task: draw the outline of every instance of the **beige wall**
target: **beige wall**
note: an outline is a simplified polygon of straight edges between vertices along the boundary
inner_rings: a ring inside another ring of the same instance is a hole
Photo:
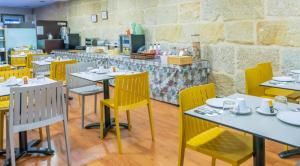
[[[52,20],[67,21],[67,12],[65,11],[69,10],[66,8],[68,7],[67,2],[63,2],[59,3],[56,3],[46,6],[40,8],[34,9],[34,13],[36,16],[36,20]]]
[[[145,29],[148,43],[155,41],[162,43],[165,48],[174,45],[182,46],[191,45],[191,34],[200,34],[200,40],[202,44],[202,55],[210,60],[212,67],[212,73],[210,77],[212,81],[217,83],[218,89],[221,94],[229,94],[237,91],[244,92],[244,69],[250,67],[254,67],[256,63],[268,61],[273,61],[274,73],[279,73],[290,68],[300,68],[300,0],[73,0],[67,4],[67,15],[71,31],[75,33],[80,33],[83,39],[86,37],[98,37],[116,40],[119,34],[124,32],[131,22],[137,22],[142,24]],[[109,19],[104,21],[101,20],[97,23],[91,23],[90,18],[91,14],[99,14],[101,10],[105,10],[106,8],[109,13]]]

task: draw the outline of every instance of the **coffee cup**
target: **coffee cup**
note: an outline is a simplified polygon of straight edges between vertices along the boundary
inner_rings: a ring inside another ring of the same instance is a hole
[[[236,113],[244,113],[248,112],[246,102],[244,98],[237,98],[236,101],[237,106],[236,109]]]
[[[271,110],[269,103],[271,100],[269,99],[262,99],[260,106],[260,108],[261,110],[266,112],[270,112]]]

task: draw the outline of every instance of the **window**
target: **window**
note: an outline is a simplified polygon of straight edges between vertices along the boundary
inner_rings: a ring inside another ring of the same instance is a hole
[[[19,24],[24,23],[25,17],[24,19],[24,15],[18,15],[6,14],[2,14],[1,17],[2,22],[7,25],[8,24]]]

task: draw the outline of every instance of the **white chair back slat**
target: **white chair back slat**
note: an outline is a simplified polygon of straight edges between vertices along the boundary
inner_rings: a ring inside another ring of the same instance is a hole
[[[40,102],[36,109],[37,109],[39,113],[38,113],[36,118],[36,122],[43,120],[48,109],[47,104],[48,99],[47,96],[47,89],[43,88],[40,91],[38,96],[40,97],[39,100]]]
[[[20,110],[20,93],[17,93],[17,94],[13,96],[11,94],[10,99],[10,110]],[[12,114],[14,115],[9,117],[12,119],[9,119],[13,122],[15,123],[13,124],[20,124],[20,113],[14,113],[16,114]]]
[[[28,101],[28,123],[32,123],[35,115],[35,111],[34,113],[35,109],[34,111],[36,97],[35,96],[35,91],[29,91],[28,94],[28,99],[27,97]]]
[[[20,125],[29,125],[33,123],[40,122],[44,120],[48,120],[63,115],[62,107],[65,102],[63,95],[63,86],[61,82],[57,82],[49,84],[29,87],[17,87],[11,88],[11,101],[12,103],[10,109],[10,115],[13,115],[13,123],[15,126]]]
[[[28,119],[28,92],[24,90],[20,89],[21,97],[21,111],[22,109],[21,114],[21,124],[26,124]]]
[[[95,67],[94,64],[86,62],[79,62],[81,63],[67,65],[67,88],[69,89],[81,87],[85,86],[94,85],[96,84],[94,82],[83,79],[76,77],[72,76],[71,73],[86,72],[88,67]]]

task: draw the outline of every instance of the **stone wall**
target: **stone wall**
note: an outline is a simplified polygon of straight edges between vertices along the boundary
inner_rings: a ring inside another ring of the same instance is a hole
[[[69,24],[72,32],[80,33],[84,41],[84,37],[95,37],[106,38],[112,40],[118,39],[118,34],[124,33],[125,29],[129,27],[130,22],[134,22],[141,23],[145,29],[148,43],[155,42],[160,42],[165,47],[180,46],[184,47],[190,45],[192,40],[191,34],[200,34],[200,40],[202,44],[202,56],[210,60],[212,67],[211,81],[217,84],[218,92],[224,95],[236,92],[244,92],[244,68],[253,67],[260,62],[272,61],[275,74],[278,74],[291,68],[300,68],[300,0],[72,0],[67,4],[68,8],[67,12]],[[99,14],[101,10],[108,10],[109,20],[101,20],[97,23],[91,23],[90,18],[92,14]]]

